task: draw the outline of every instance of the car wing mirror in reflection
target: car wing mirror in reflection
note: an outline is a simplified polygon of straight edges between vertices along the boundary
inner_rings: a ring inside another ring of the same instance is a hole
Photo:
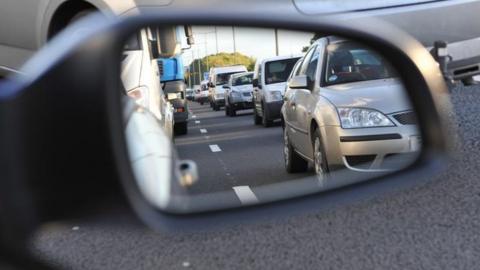
[[[289,82],[289,87],[292,89],[304,89],[308,87],[307,78],[307,76],[305,75],[300,75],[292,78]]]

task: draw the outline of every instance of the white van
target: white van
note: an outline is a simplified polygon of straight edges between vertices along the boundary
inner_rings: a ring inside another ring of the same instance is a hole
[[[153,56],[150,49],[152,36],[149,29],[142,29],[128,41],[125,47],[123,59],[121,65],[121,78],[125,89],[128,95],[134,99],[137,103],[150,111],[159,120],[167,135],[173,139],[173,117],[174,109],[170,102],[167,101],[160,84],[159,71],[157,61]]]
[[[220,110],[221,106],[225,106],[225,90],[223,87],[223,85],[227,84],[231,74],[247,72],[247,68],[242,65],[235,65],[237,66],[219,67],[215,67],[210,69],[209,82],[209,89],[211,97],[212,108],[216,111]]]
[[[271,126],[274,120],[280,119],[280,111],[283,104],[283,96],[285,92],[286,82],[295,64],[304,55],[297,55],[295,56],[279,56],[261,60],[257,60],[255,67],[253,78],[253,93],[254,121],[255,125],[263,124],[266,127]]]

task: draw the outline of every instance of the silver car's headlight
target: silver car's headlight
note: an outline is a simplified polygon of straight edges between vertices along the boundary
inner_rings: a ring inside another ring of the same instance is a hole
[[[240,98],[241,97],[241,93],[240,92],[232,91],[231,94],[232,98]]]
[[[271,102],[284,100],[283,99],[281,91],[271,91],[267,92],[267,102]]]
[[[395,124],[386,116],[380,112],[372,109],[358,108],[352,108],[344,107],[342,108],[337,108],[342,128],[353,128],[376,127],[380,127],[395,126]]]

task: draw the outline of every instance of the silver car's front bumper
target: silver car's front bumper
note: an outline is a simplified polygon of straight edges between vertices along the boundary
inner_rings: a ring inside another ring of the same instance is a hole
[[[232,95],[228,95],[227,97],[229,102],[229,104],[242,103],[251,103],[252,101],[252,94],[250,93],[248,93],[248,96],[243,93],[239,94],[241,95],[235,95],[237,96]]]
[[[337,126],[327,126],[323,128],[323,138],[325,138],[325,152],[329,166],[334,169],[341,167],[360,172],[373,172],[397,170],[412,162],[418,154],[421,149],[421,141],[418,128],[414,125],[406,125],[393,127],[375,128],[344,129]]]

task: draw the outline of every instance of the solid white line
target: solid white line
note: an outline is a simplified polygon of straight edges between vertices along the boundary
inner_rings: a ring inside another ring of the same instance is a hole
[[[203,133],[207,133],[207,130],[205,129],[200,129],[200,132]]]
[[[194,124],[200,124],[200,121],[198,120],[194,122],[196,123]]]
[[[258,199],[250,188],[249,186],[234,186],[236,187],[232,187],[242,204],[246,205],[247,204],[254,204],[259,202],[259,200]]]
[[[222,151],[218,145],[214,144],[215,145],[209,145],[210,148],[212,152],[218,152]]]

